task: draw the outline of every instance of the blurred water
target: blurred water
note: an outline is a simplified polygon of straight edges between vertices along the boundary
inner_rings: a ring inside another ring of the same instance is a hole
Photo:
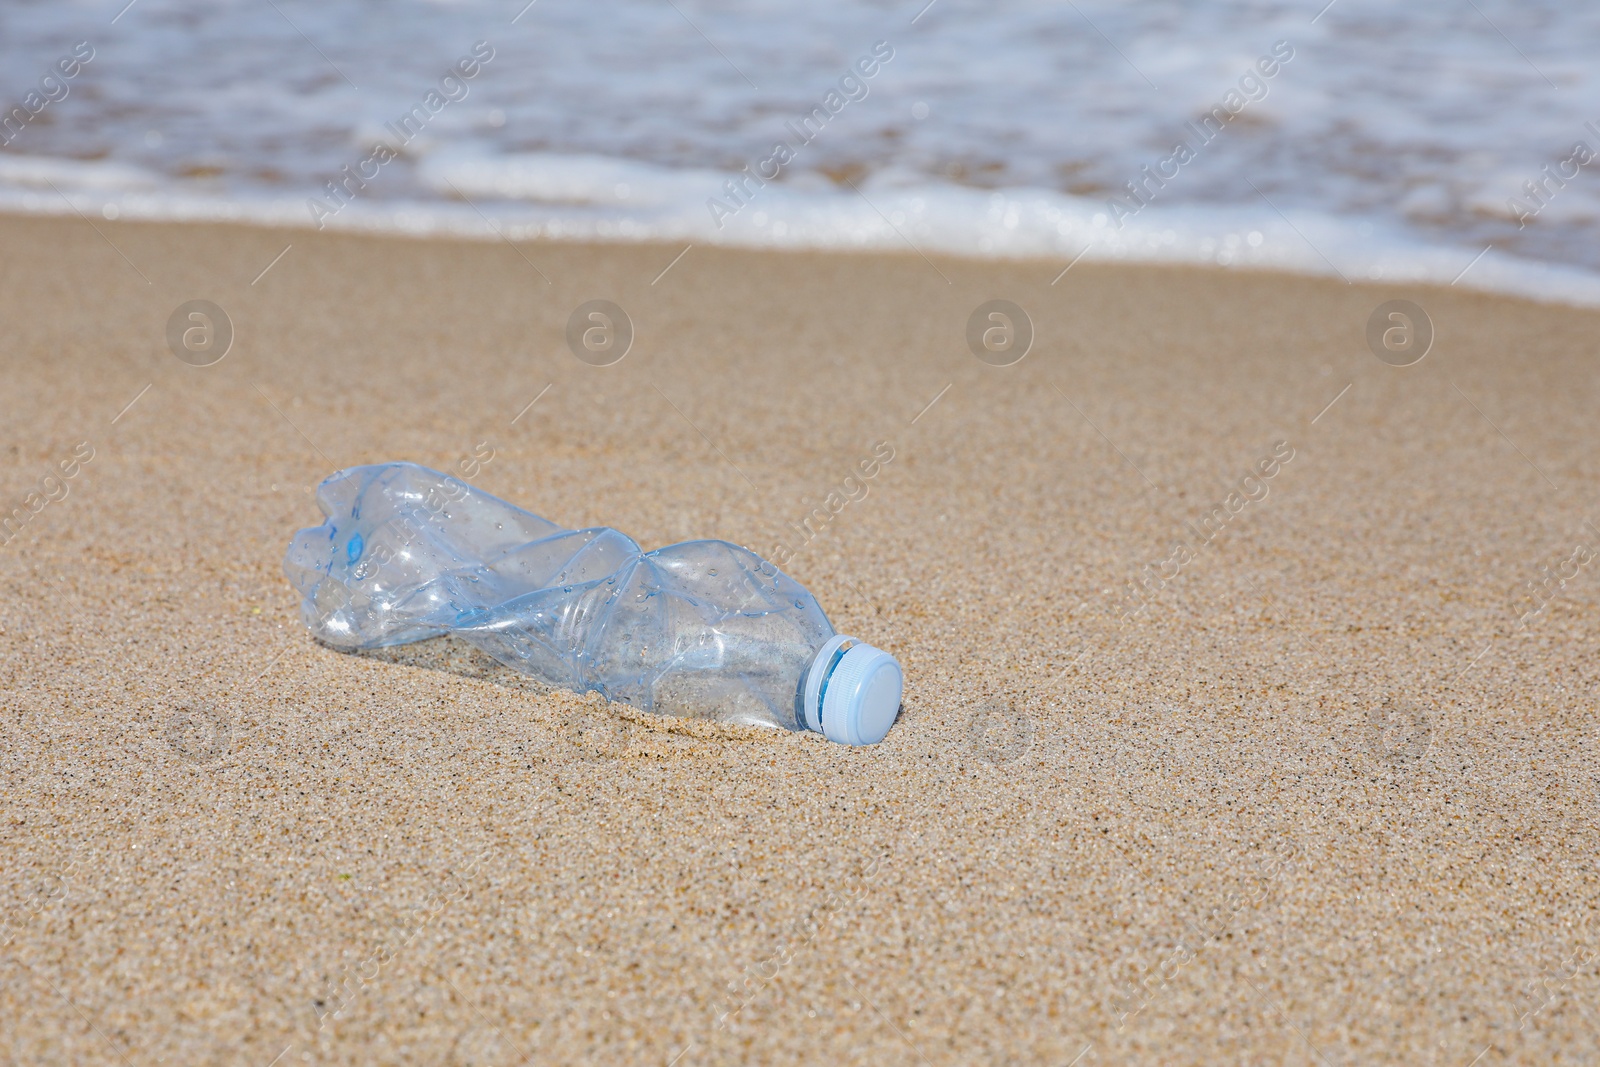
[[[490,221],[514,233],[832,246],[907,247],[993,254],[1155,258],[1265,264],[1359,276],[1452,278],[1492,244],[1465,282],[1571,299],[1600,300],[1600,160],[1542,188],[1543,206],[1523,190],[1583,141],[1600,153],[1600,105],[1593,51],[1600,42],[1600,9],[1545,0],[1424,0],[1401,6],[1356,0],[1311,3],[1193,2],[809,3],[624,0],[607,4],[514,0],[216,0],[207,4],[148,0],[9,0],[0,10],[0,106],[18,107],[77,41],[89,41],[95,57],[0,150],[0,208],[142,217],[238,217],[263,221],[489,234]],[[324,185],[362,162],[410,109],[480,40],[494,56],[452,96],[344,208]],[[1120,221],[1109,200],[1184,138],[1197,151],[1135,216]],[[1270,77],[1244,83],[1254,99],[1207,145],[1187,126],[1220,105],[1278,41],[1294,55]],[[727,176],[770,158],[779,139],[795,151],[777,180],[730,198]],[[846,84],[859,99],[825,98],[878,41],[894,55],[870,77]],[[807,143],[786,124],[827,103],[837,110]]]

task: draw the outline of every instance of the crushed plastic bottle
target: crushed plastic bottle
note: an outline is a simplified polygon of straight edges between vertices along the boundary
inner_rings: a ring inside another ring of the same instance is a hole
[[[873,745],[885,737],[899,710],[904,675],[893,655],[836,632],[812,594],[749,549],[716,540],[685,542],[648,552],[614,528],[567,530],[448,475],[407,462],[348,468],[323,481],[316,496],[326,522],[296,532],[285,558],[285,573],[303,597],[302,617],[314,636],[341,650],[370,649],[454,634],[518,671],[554,686],[602,695],[646,712],[817,732],[846,745]]]

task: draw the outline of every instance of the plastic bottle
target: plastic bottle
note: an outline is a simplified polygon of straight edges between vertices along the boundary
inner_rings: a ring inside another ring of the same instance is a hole
[[[883,739],[898,713],[903,683],[902,669],[892,655],[835,631],[818,604],[798,583],[746,548],[715,540],[685,542],[645,553],[630,537],[608,527],[569,531],[443,473],[408,462],[344,469],[322,482],[316,497],[326,522],[296,532],[285,559],[285,573],[303,596],[303,619],[316,638],[343,650],[376,648],[454,633],[510,667],[554,686],[590,692],[654,713],[817,732],[848,745],[869,745]]]

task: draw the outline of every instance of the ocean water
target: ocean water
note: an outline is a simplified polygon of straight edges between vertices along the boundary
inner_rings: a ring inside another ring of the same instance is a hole
[[[1262,3],[1245,0],[858,3],[685,0],[320,0],[7,0],[0,10],[0,210],[130,218],[236,219],[313,227],[787,246],[914,249],[991,256],[1149,260],[1265,266],[1363,279],[1421,279],[1600,304],[1600,155],[1600,8],[1542,0]]]

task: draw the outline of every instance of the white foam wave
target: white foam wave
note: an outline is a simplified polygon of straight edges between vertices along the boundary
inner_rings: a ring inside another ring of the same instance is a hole
[[[811,180],[744,185],[742,197],[730,195],[728,173],[673,168],[592,155],[523,154],[498,158],[440,148],[419,163],[417,177],[441,199],[388,200],[359,196],[322,221],[327,229],[475,238],[683,242],[742,247],[879,250],[1001,258],[1189,264],[1288,271],[1368,282],[1435,283],[1588,306],[1600,306],[1600,275],[1478,249],[1429,245],[1381,232],[1379,226],[1306,211],[1153,204],[1119,226],[1106,215],[1106,201],[1029,188],[979,190],[886,170],[854,186]],[[197,182],[186,191],[125,165],[27,157],[0,160],[0,210],[152,220],[225,221],[301,228],[316,224],[304,198],[220,194]],[[733,211],[713,211],[707,204],[714,200]]]

